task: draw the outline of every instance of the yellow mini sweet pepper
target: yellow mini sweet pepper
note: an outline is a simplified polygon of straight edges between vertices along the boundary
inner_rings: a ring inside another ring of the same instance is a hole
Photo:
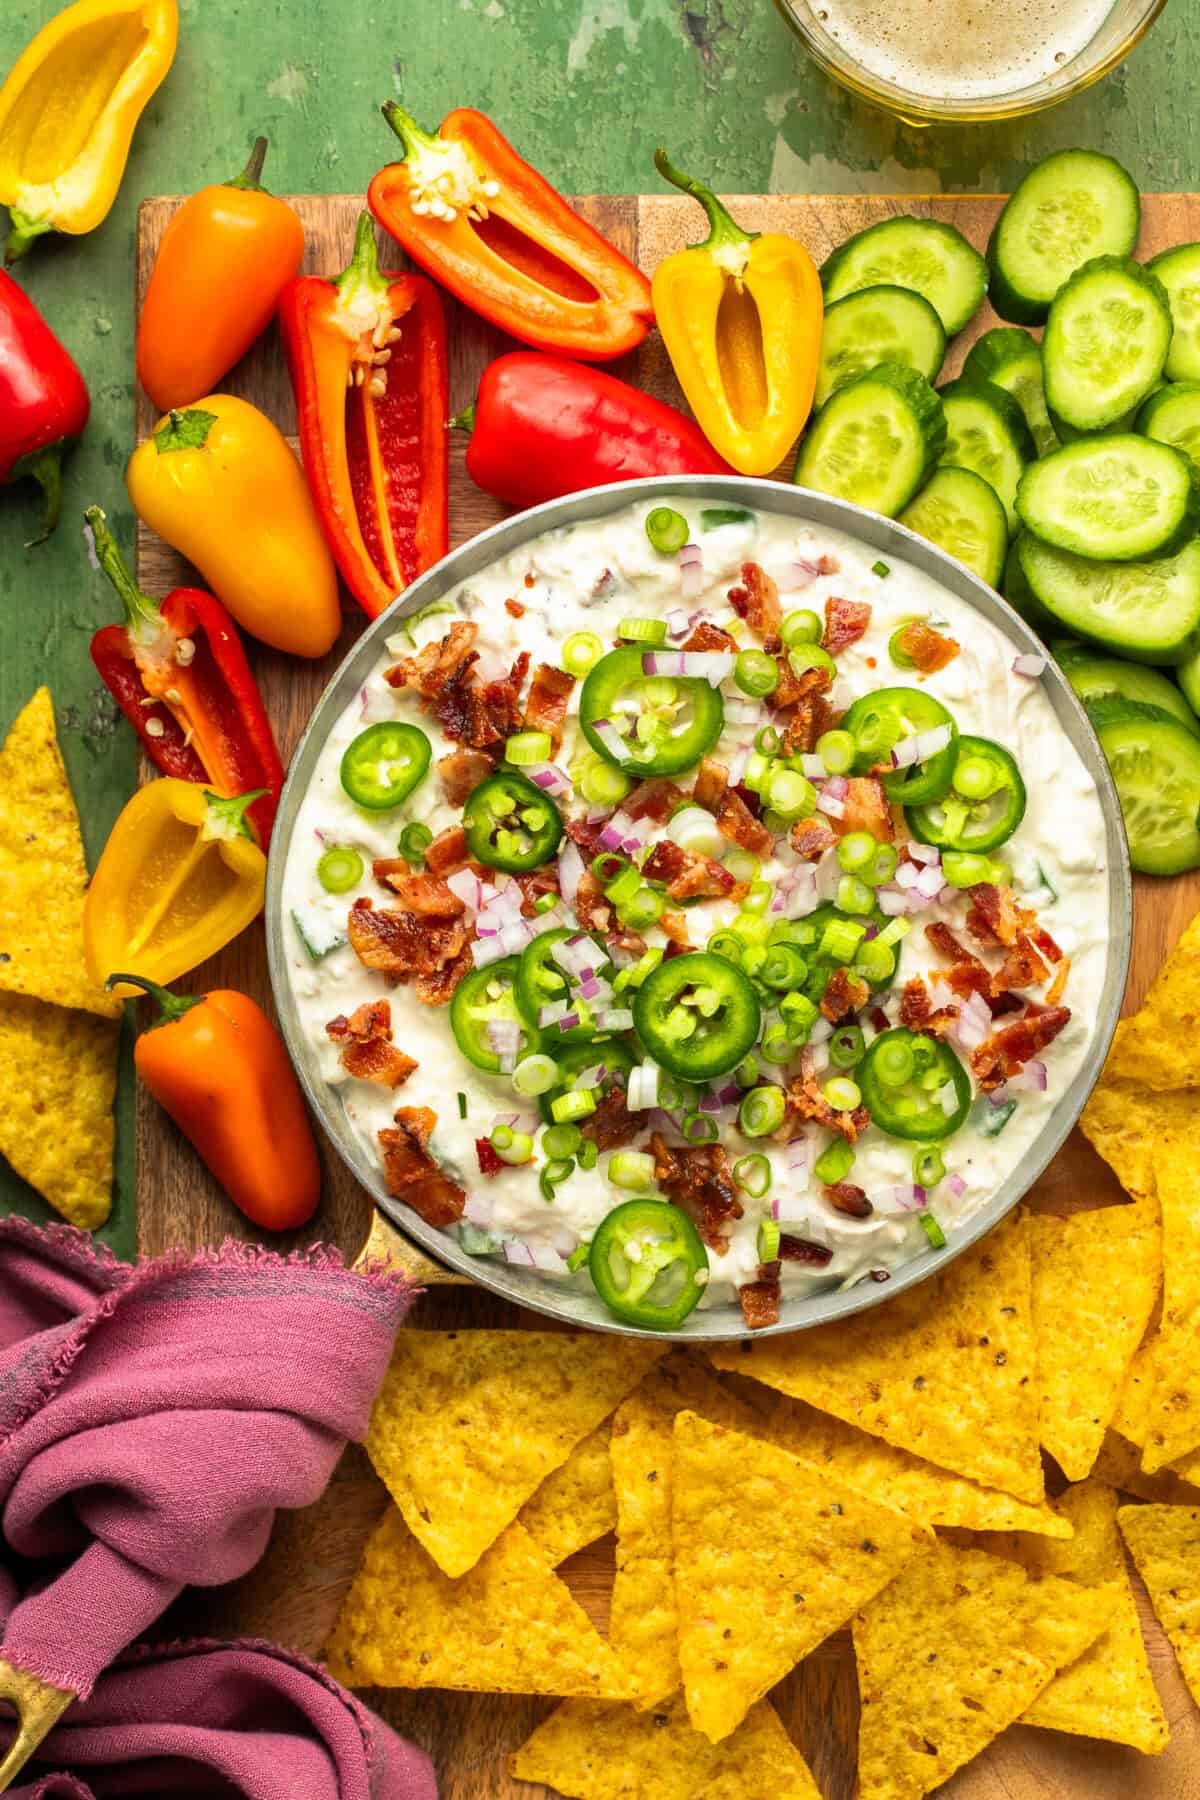
[[[118,970],[165,984],[188,972],[237,936],[262,910],[267,860],[254,838],[245,811],[263,790],[225,799],[188,780],[163,777],[137,790],[117,819],[95,871],[86,898],[83,923],[85,958],[90,977],[100,987]],[[123,998],[134,997],[139,990],[122,983],[113,989]]]
[[[653,276],[652,293],[656,318],[677,377],[702,430],[717,451],[741,474],[768,475],[792,447],[811,411],[820,351],[823,305],[819,276],[808,252],[797,240],[779,233],[753,234],[741,229],[709,188],[677,170],[660,148],[654,158],[663,177],[699,201],[710,219],[710,237],[665,259]]]
[[[75,236],[90,231],[105,218],[117,194],[137,121],[172,64],[178,33],[177,0],[78,0],[48,22],[22,53],[0,91],[0,202],[11,210],[6,260],[13,263],[37,237],[51,230]]]
[[[225,393],[202,398],[188,409],[169,413],[134,453],[127,467],[127,488],[136,511],[146,523],[201,571],[207,583],[245,631],[278,649],[309,658],[322,657],[337,639],[341,621],[336,572],[300,464],[275,424],[249,402]]]

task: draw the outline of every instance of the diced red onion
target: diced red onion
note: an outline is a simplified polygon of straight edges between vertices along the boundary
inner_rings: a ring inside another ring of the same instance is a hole
[[[958,898],[959,891],[950,884],[946,884],[940,890],[936,898],[936,904],[943,909],[949,906]]]
[[[941,854],[938,847],[913,840],[906,847],[910,858],[915,862],[926,865],[939,863]]]
[[[765,716],[764,709],[755,701],[732,698],[725,701],[725,716],[727,721],[736,724],[760,724]]]
[[[1021,653],[1013,661],[1011,667],[1013,673],[1019,676],[1030,678],[1039,678],[1046,669],[1048,659],[1040,654],[1030,653]]]
[[[698,598],[704,587],[704,572],[702,562],[690,562],[680,565],[680,593],[683,600],[689,602]]]
[[[992,1023],[990,1010],[979,995],[972,993],[961,1002],[954,1034],[961,1048],[969,1052],[983,1042],[991,1035]]]
[[[619,763],[625,762],[628,758],[628,745],[614,724],[609,719],[599,719],[591,722],[591,730],[600,741],[605,751]]]
[[[573,841],[568,839],[558,858],[558,871],[559,885],[562,896],[568,905],[573,905],[585,868],[580,851]]]
[[[728,770],[730,786],[738,786],[744,778],[751,754],[750,749],[743,749],[736,752],[730,761]]]
[[[806,560],[796,560],[788,566],[788,573],[785,579],[789,591],[802,592],[815,581],[820,573],[819,566]]]
[[[891,751],[891,761],[894,769],[908,768],[929,759],[947,748],[952,740],[952,728],[948,725],[942,725],[925,732],[912,734],[902,739]]]
[[[945,883],[939,866],[929,866],[919,871],[915,885],[915,891],[925,899],[932,901],[939,898]],[[900,877],[897,870],[897,879]]]
[[[629,1112],[647,1111],[657,1109],[661,1074],[659,1066],[650,1060],[636,1065],[630,1072],[627,1085],[626,1106]]]
[[[816,872],[810,865],[797,871],[797,879],[788,889],[784,911],[789,920],[809,916],[820,904]]]
[[[646,652],[642,659],[643,673],[652,676],[669,676],[692,679],[704,679],[715,688],[732,673],[735,659],[734,653],[693,651]]]
[[[565,1013],[557,1022],[557,1028],[559,1032],[564,1033],[578,1028],[581,1023],[581,1014],[576,1010],[572,1010]]]
[[[578,1242],[577,1234],[568,1227],[559,1225],[551,1228],[547,1235],[551,1246],[560,1259],[565,1259],[571,1255]]]
[[[577,997],[591,1004],[597,1001],[606,1002],[612,997],[611,984],[592,974],[580,978]]]
[[[810,1045],[816,1045],[824,1043],[834,1035],[835,1026],[823,1014],[819,1014],[811,1027],[808,1041]]]
[[[941,1010],[957,1003],[957,997],[953,989],[939,977],[934,977],[931,981],[929,991],[931,1005],[934,1011]]]
[[[846,809],[844,803],[837,795],[830,792],[828,786],[816,795],[816,808],[829,817],[840,820],[844,818]]]
[[[478,937],[471,945],[474,967],[483,967],[499,960],[506,954],[501,943],[499,935],[488,937]]]
[[[681,568],[690,564],[702,564],[704,559],[702,546],[694,542],[688,542],[678,551],[678,561]]]
[[[574,1077],[574,1086],[581,1089],[591,1089],[599,1086],[603,1080],[606,1072],[606,1065],[601,1061],[585,1069]]]
[[[534,1254],[530,1248],[522,1239],[506,1239],[502,1245],[503,1260],[510,1265],[525,1267],[536,1267]]]
[[[505,954],[517,954],[538,934],[529,921],[519,918],[504,925],[499,934],[499,941]]]
[[[720,1112],[722,1104],[718,1096],[714,1094],[706,1094],[699,1099],[698,1110],[706,1114],[716,1114]]]
[[[888,917],[898,917],[908,913],[908,895],[892,887],[882,887],[876,890],[876,902],[881,912]]]
[[[537,1022],[540,1029],[545,1029],[552,1025],[556,1024],[567,1016],[572,1010],[570,1002],[564,998],[543,1005],[538,1009]]]
[[[685,638],[691,630],[691,626],[688,614],[681,608],[671,608],[665,616],[668,638],[672,642]]]
[[[521,1125],[521,1114],[508,1112],[494,1115],[488,1127],[489,1134],[498,1127],[506,1127],[514,1130]]]
[[[787,1158],[789,1173],[803,1173],[806,1178],[811,1178],[817,1155],[817,1146],[815,1138],[806,1134],[791,1141],[788,1147]]]
[[[632,1029],[634,1021],[632,1011],[627,1008],[615,1008],[599,1012],[597,1016],[597,1029],[616,1031]]]
[[[681,1135],[679,1118],[676,1114],[661,1108],[655,1108],[650,1111],[649,1124],[654,1131]]]
[[[480,1193],[468,1195],[464,1206],[463,1217],[478,1230],[486,1231],[490,1228],[493,1217],[493,1203],[490,1197]]]
[[[897,868],[894,879],[896,885],[907,892],[916,888],[923,871],[911,863],[901,863]]]
[[[925,1189],[910,1183],[891,1186],[873,1191],[870,1197],[875,1210],[883,1214],[911,1213],[922,1208],[926,1201]]]
[[[742,1091],[736,1082],[729,1082],[720,1091],[718,1097],[722,1105],[739,1106],[742,1096]]]
[[[957,1110],[959,1103],[957,1090],[953,1082],[948,1081],[940,1088],[938,1096],[945,1117],[952,1117]]]
[[[570,797],[574,789],[567,773],[554,763],[543,762],[525,767],[522,771],[538,788],[555,796]]]
[[[825,780],[827,773],[823,758],[815,752],[801,754],[801,773],[810,780]]]
[[[548,953],[557,966],[572,978],[581,979],[592,970],[596,957],[596,945],[586,933],[576,932],[570,937],[554,944]]]
[[[482,907],[482,884],[478,877],[470,870],[459,870],[446,877],[446,885],[455,896],[469,909],[479,911]]]
[[[812,1065],[814,1073],[821,1073],[829,1064],[829,1051],[826,1043],[820,1043],[811,1047],[812,1051]]]
[[[845,799],[849,791],[849,779],[842,775],[830,775],[825,784],[825,792],[837,799]]]
[[[961,1199],[967,1191],[967,1182],[959,1175],[955,1173],[947,1176],[941,1184],[941,1188],[948,1192],[953,1199]]]
[[[528,927],[531,940],[548,932],[566,927],[570,921],[556,899],[555,904],[549,909],[526,922]]]
[[[1037,1059],[1028,1061],[1018,1074],[1009,1078],[1008,1086],[1018,1092],[1046,1092],[1048,1084],[1048,1073],[1046,1063]]]
[[[1004,1083],[999,1087],[989,1092],[987,1096],[988,1102],[993,1108],[998,1108],[1006,1104],[1008,1099],[1008,1083]]]

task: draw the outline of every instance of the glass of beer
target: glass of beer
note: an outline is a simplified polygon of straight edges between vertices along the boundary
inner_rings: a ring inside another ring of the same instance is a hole
[[[1130,52],[1163,8],[1167,0],[778,0],[779,7],[821,68],[853,92],[915,124],[993,120],[1032,112],[1059,102],[1089,86]]]

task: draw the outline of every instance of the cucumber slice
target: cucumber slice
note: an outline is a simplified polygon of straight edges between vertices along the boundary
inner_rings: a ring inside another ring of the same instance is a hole
[[[832,392],[851,378],[884,362],[910,367],[932,382],[942,366],[947,337],[937,313],[923,296],[910,289],[885,284],[861,290],[834,303],[825,311],[814,405],[822,407]]]
[[[1196,470],[1200,472],[1200,381],[1186,381],[1161,387],[1144,402],[1136,417],[1136,429],[1146,437],[1171,445],[1188,458]]]
[[[1151,259],[1146,266],[1162,283],[1167,293],[1174,325],[1174,332],[1164,371],[1170,381],[1200,381],[1200,243],[1191,243],[1165,251]]]
[[[1010,393],[1020,406],[1030,430],[1038,456],[1045,456],[1058,447],[1058,439],[1046,408],[1040,344],[1027,332],[1015,327],[996,327],[982,336],[967,354],[962,371],[963,378],[976,382],[988,381]]]
[[[936,310],[948,336],[965,326],[982,301],[987,290],[987,266],[984,259],[954,226],[905,215],[879,222],[854,235],[828,257],[820,272],[827,306],[865,288],[886,284],[910,289],[922,295]]]
[[[1115,782],[1125,824],[1131,864],[1138,872],[1167,876],[1200,867],[1200,742],[1170,714],[1153,705],[1110,699],[1091,702],[1087,710]]]
[[[971,470],[945,466],[938,469],[917,496],[899,516],[899,522],[952,555],[995,588],[1003,573],[1008,541],[1008,526],[1004,505],[989,484]]]
[[[1186,456],[1170,445],[1131,435],[1100,435],[1066,446],[1025,470],[1017,492],[1017,510],[1025,529],[1059,548],[1100,561],[1132,561],[1171,556],[1193,538],[1200,520],[1200,479]]]
[[[1153,668],[1089,653],[1073,652],[1060,660],[1060,665],[1074,691],[1085,706],[1100,700],[1115,699],[1155,706],[1174,717],[1193,734],[1200,736],[1200,725],[1179,688],[1164,674]]]
[[[1009,605],[1041,636],[1045,638],[1058,629],[1058,623],[1037,598],[1025,577],[1020,558],[1021,533],[1011,537],[1002,579],[1001,590]]]
[[[1077,149],[1060,151],[1045,158],[1023,178],[1001,211],[987,248],[992,306],[1001,318],[1017,324],[1035,325],[1043,322],[1058,291],[1088,259],[1102,255],[1129,256],[1136,246],[1140,223],[1140,198],[1135,183],[1119,163],[1106,155]]]
[[[795,483],[839,497],[893,517],[913,498],[935,466],[945,441],[945,422],[941,400],[923,376],[899,365],[885,363],[852,379],[835,391],[808,431],[801,447],[794,475]]]
[[[1185,698],[1193,713],[1200,715],[1200,648],[1197,648],[1184,657],[1176,666],[1175,673]]]
[[[1037,600],[1069,631],[1139,661],[1157,664],[1174,663],[1190,653],[1200,624],[1200,541],[1194,540],[1174,557],[1145,563],[1096,562],[1058,549],[1023,531],[1019,541],[1020,569]]]
[[[1014,495],[1026,464],[1035,460],[1035,445],[1020,407],[1009,393],[991,383],[960,378],[939,389],[946,416],[947,439],[940,463],[968,469],[980,475],[996,491],[1005,507],[1010,531],[1018,529]]]
[[[1167,293],[1157,278],[1130,259],[1107,255],[1084,264],[1059,292],[1051,306],[1043,341],[1045,392],[1051,416],[1082,432],[1108,428],[1144,400],[1161,376],[1173,332]]]

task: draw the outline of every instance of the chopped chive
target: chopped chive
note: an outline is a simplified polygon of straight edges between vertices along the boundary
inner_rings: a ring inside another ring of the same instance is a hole
[[[468,1113],[468,1100],[465,1092],[459,1091],[457,1094],[457,1098],[459,1114],[460,1119],[466,1120]]]
[[[888,577],[891,573],[890,566],[881,559],[873,563],[871,572],[881,579]]]

